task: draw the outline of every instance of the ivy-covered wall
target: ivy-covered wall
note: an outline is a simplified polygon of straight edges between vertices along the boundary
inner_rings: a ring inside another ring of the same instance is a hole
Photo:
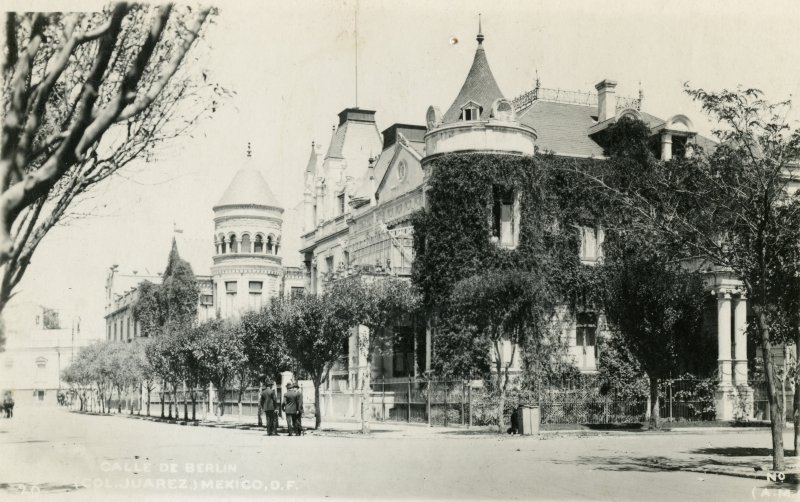
[[[550,293],[574,309],[589,307],[592,301],[591,285],[594,275],[589,267],[582,265],[579,258],[579,233],[576,225],[592,225],[595,217],[591,205],[582,200],[568,173],[574,168],[589,169],[594,161],[561,158],[548,155],[529,157],[494,154],[446,154],[431,160],[426,167],[430,172],[426,195],[428,208],[417,213],[413,218],[415,255],[413,279],[422,291],[427,314],[436,324],[437,330],[448,330],[448,299],[453,287],[459,280],[491,270],[521,270],[534,271],[547,277]],[[492,209],[495,186],[519,193],[520,224],[517,247],[512,249],[502,247],[492,240]],[[449,346],[434,338],[434,367],[445,358],[452,364],[460,365],[455,359],[464,358],[462,374],[470,364],[479,372],[488,368],[488,347],[476,346],[475,338],[467,332],[447,337]],[[484,361],[469,362],[483,353]]]

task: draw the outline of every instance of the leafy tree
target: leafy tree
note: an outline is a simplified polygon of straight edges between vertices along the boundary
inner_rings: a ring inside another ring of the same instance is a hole
[[[202,323],[197,327],[198,335],[196,349],[196,356],[201,369],[206,378],[214,385],[218,393],[218,418],[224,414],[225,391],[233,382],[240,367],[246,363],[242,341],[236,330],[222,320],[215,319]]]
[[[327,289],[331,298],[336,298],[343,317],[354,315],[355,324],[365,326],[368,331],[358,330],[358,351],[368,362],[368,368],[361,376],[360,387],[362,396],[361,409],[362,433],[369,433],[369,407],[371,387],[371,363],[374,355],[387,353],[393,346],[397,332],[396,327],[404,318],[409,321],[414,320],[421,305],[421,295],[409,281],[396,278],[370,278],[366,276],[357,276],[332,282]]]
[[[775,316],[780,314],[780,293],[788,278],[795,278],[798,235],[800,228],[800,195],[793,189],[800,150],[800,131],[791,128],[786,119],[789,102],[769,103],[757,89],[740,89],[715,92],[698,89],[687,89],[688,93],[719,127],[713,132],[721,142],[711,153],[698,148],[692,158],[661,162],[653,160],[631,163],[609,162],[601,169],[591,171],[575,169],[595,194],[601,193],[628,218],[630,227],[640,236],[655,236],[657,240],[730,271],[741,280],[754,316],[749,325],[762,351],[770,412],[774,470],[784,470],[783,426],[775,364],[769,356],[775,343],[782,343],[780,332],[775,332]]]
[[[39,244],[52,227],[70,215],[68,211],[98,184],[125,166],[149,161],[158,151],[158,145],[179,135],[215,106],[216,97],[225,93],[202,77],[206,73],[187,56],[197,53],[197,42],[213,16],[210,8],[194,9],[188,6],[130,4],[121,2],[110,5],[101,12],[77,13],[7,13],[5,25],[2,106],[4,114],[0,162],[0,305],[1,312],[24,275]],[[191,95],[193,106],[180,105]]]
[[[264,379],[277,380],[279,372],[290,367],[291,361],[287,351],[284,333],[280,328],[281,302],[270,302],[266,307],[257,312],[247,312],[242,316],[239,327],[242,331],[242,341],[247,362],[240,370],[240,376],[236,379],[241,383],[258,379],[260,386]],[[259,424],[262,424],[262,418],[259,409]],[[241,403],[242,386],[240,387],[239,399]]]
[[[708,354],[708,347],[701,332],[704,307],[704,288],[702,274],[688,271],[651,246],[638,242],[633,236],[608,232],[604,246],[605,259],[600,270],[606,287],[602,305],[614,338],[633,356],[649,379],[650,405],[650,429],[660,428],[658,390],[659,382],[680,372],[698,354]]]
[[[517,357],[518,348],[528,345],[532,339],[553,338],[549,328],[555,307],[549,293],[549,281],[532,272],[512,271],[489,271],[482,274],[469,277],[456,283],[451,296],[451,304],[455,312],[467,325],[475,328],[474,333],[491,345],[498,398],[498,427],[500,432],[504,431],[503,419],[506,395],[511,378],[511,371]],[[510,356],[506,359],[504,342],[509,342],[511,346]]]
[[[302,370],[308,374],[314,386],[315,392],[315,427],[319,428],[321,424],[320,387],[327,380],[331,367],[340,358],[342,346],[350,336],[350,329],[357,324],[357,306],[347,292],[340,289],[327,290],[321,295],[306,295],[288,299],[275,299],[279,314],[277,321],[284,335],[288,352]]]

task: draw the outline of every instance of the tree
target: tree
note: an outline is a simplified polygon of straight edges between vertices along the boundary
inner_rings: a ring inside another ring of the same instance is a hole
[[[365,276],[357,276],[332,282],[328,289],[332,298],[337,298],[338,307],[344,317],[354,315],[355,327],[362,325],[366,327],[367,331],[358,330],[358,351],[367,361],[367,370],[361,374],[360,388],[362,396],[361,407],[362,434],[369,433],[369,413],[371,385],[371,363],[374,355],[387,353],[394,345],[397,325],[405,318],[409,321],[413,320],[421,306],[421,295],[409,281],[396,278],[369,278]]]
[[[203,323],[198,326],[198,336],[196,348],[196,356],[200,366],[207,379],[216,387],[218,394],[218,418],[224,414],[225,391],[233,381],[239,368],[246,363],[242,342],[235,329],[223,321],[214,319]]]
[[[215,95],[223,94],[219,87],[207,81],[205,72],[187,56],[197,52],[197,43],[213,15],[212,9],[194,9],[190,6],[115,3],[98,13],[7,13],[4,48],[7,55],[3,69],[2,107],[4,112],[0,150],[0,279],[0,312],[25,274],[34,252],[44,237],[93,187],[127,165],[151,159],[162,143],[183,134],[199,117],[215,107]],[[192,107],[182,105],[191,98]]]
[[[527,345],[531,339],[549,337],[549,326],[555,307],[549,293],[549,281],[532,272],[516,271],[490,271],[472,276],[455,283],[450,302],[457,316],[468,326],[474,327],[475,336],[485,339],[492,349],[498,399],[498,431],[504,432],[504,419],[505,400],[518,348]],[[505,341],[510,344],[510,356],[506,358]]]
[[[633,235],[611,232],[607,233],[604,248],[605,259],[599,270],[605,286],[602,305],[614,339],[630,352],[648,377],[650,398],[650,429],[660,429],[658,390],[659,382],[681,372],[696,355],[710,353],[701,332],[704,306],[704,288],[702,274],[688,271],[652,246],[637,241]]]
[[[357,312],[355,304],[347,293],[339,289],[325,291],[322,295],[306,295],[288,299],[275,299],[279,313],[278,324],[284,335],[288,352],[302,370],[308,374],[314,386],[315,394],[315,428],[319,428],[321,424],[320,387],[327,380],[331,366],[340,358],[342,347],[349,337],[351,328],[357,324]]]
[[[784,470],[783,426],[775,365],[770,356],[774,343],[782,341],[773,329],[775,315],[780,313],[778,297],[787,277],[795,277],[796,264],[789,258],[795,257],[800,227],[800,195],[794,191],[800,154],[800,131],[789,126],[786,115],[790,102],[769,103],[757,89],[740,89],[715,92],[687,88],[688,93],[719,127],[714,133],[721,142],[711,153],[697,147],[691,158],[662,162],[649,158],[645,161],[607,162],[604,167],[594,171],[575,169],[597,195],[602,194],[630,220],[629,224],[640,236],[656,236],[658,240],[732,273],[740,279],[754,315],[749,324],[761,350],[770,411],[774,470]]]
[[[244,382],[257,378],[260,386],[263,379],[277,380],[279,372],[290,367],[291,362],[287,351],[284,333],[280,328],[281,302],[276,300],[257,312],[246,312],[241,318],[239,327],[242,331],[242,340],[247,363],[242,366],[239,382]],[[263,423],[259,409],[259,426]],[[242,390],[240,386],[240,402]]]

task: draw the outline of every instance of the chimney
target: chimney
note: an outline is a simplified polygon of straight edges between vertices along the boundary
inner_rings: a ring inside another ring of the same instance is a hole
[[[604,79],[595,86],[598,96],[598,122],[602,122],[615,116],[616,112],[616,103],[615,88],[618,82],[608,79]]]

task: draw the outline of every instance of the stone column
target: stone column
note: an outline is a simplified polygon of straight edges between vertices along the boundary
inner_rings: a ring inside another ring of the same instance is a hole
[[[718,358],[720,386],[730,386],[732,383],[732,364],[731,341],[731,295],[725,291],[718,294]]]
[[[747,361],[747,342],[746,338],[747,314],[747,302],[745,297],[742,296],[734,302],[734,353],[733,370],[734,380],[736,385],[747,385],[748,374]]]
[[[725,421],[734,419],[734,395],[735,389],[732,384],[731,325],[731,295],[727,292],[719,291],[718,296],[718,348],[719,382],[715,395],[716,419]]]
[[[672,156],[672,135],[669,133],[662,133],[661,138],[661,160],[666,161],[671,160]]]

